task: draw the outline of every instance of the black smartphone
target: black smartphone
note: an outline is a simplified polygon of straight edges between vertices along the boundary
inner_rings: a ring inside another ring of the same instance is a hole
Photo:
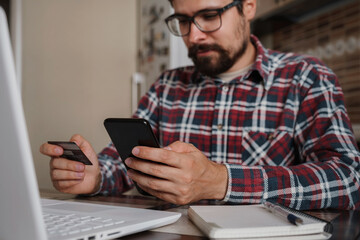
[[[63,141],[48,141],[48,143],[53,145],[57,145],[63,148],[63,153],[60,157],[75,161],[81,162],[85,164],[86,165],[92,165],[91,161],[87,158],[87,157],[78,146],[75,142]]]
[[[151,126],[148,121],[144,119],[124,118],[109,118],[104,120],[104,125],[109,135],[111,140],[123,161],[128,158],[133,156],[131,152],[135,146],[145,146],[157,148],[160,147],[157,139],[152,130]],[[140,193],[146,195],[151,195],[146,192],[137,186],[136,182],[135,184],[136,187]],[[124,165],[128,168],[126,164]]]

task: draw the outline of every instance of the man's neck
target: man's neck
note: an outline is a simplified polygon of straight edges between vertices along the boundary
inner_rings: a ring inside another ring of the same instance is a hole
[[[247,48],[242,57],[229,69],[225,72],[223,73],[228,73],[235,72],[239,70],[243,69],[250,65],[255,61],[256,57],[256,49],[252,42],[249,39],[249,43]]]
[[[224,82],[229,82],[233,79],[246,74],[252,66],[253,63],[250,64],[244,68],[237,70],[233,72],[228,72],[220,74],[217,77],[221,79]]]

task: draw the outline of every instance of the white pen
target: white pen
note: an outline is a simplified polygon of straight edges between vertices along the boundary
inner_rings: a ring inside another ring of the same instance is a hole
[[[295,216],[295,215],[288,212],[283,209],[279,206],[276,205],[269,202],[265,202],[264,205],[269,211],[275,214],[285,218],[286,219],[291,223],[295,225],[299,225],[303,224],[303,220],[299,217]]]

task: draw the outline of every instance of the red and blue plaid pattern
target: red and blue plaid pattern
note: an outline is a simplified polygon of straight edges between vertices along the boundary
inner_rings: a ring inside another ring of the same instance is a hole
[[[344,105],[342,92],[335,74],[320,61],[311,57],[276,52],[264,48],[256,37],[252,36],[252,41],[257,50],[257,59],[246,75],[237,77],[228,83],[201,75],[192,67],[182,68],[164,72],[141,100],[134,117],[145,118],[149,120],[163,147],[177,140],[194,144],[199,149],[212,161],[226,164],[229,177],[228,190],[224,201],[240,203],[258,203],[271,199],[286,206],[298,209],[334,208],[352,209],[360,206],[359,180],[360,176],[360,157]],[[134,185],[127,176],[125,168],[112,144],[99,154],[103,177],[101,194],[118,194]]]

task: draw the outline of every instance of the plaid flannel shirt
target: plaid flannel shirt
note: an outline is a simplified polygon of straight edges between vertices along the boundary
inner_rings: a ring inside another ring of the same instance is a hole
[[[296,209],[308,209],[329,208],[352,209],[360,206],[359,175],[359,154],[343,101],[343,94],[335,74],[316,58],[288,53],[287,54],[265,49],[253,35],[251,39],[257,50],[257,58],[251,69],[244,76],[240,76],[227,83],[220,79],[203,76],[193,67],[181,68],[164,72],[140,101],[138,109],[134,116],[149,120],[163,147],[177,140],[193,144],[199,149],[212,161],[225,164],[228,170],[228,188],[224,201],[240,203],[260,203],[268,199]],[[126,170],[112,143],[99,154],[103,180],[100,194],[118,194],[132,187],[134,183],[126,176]]]

